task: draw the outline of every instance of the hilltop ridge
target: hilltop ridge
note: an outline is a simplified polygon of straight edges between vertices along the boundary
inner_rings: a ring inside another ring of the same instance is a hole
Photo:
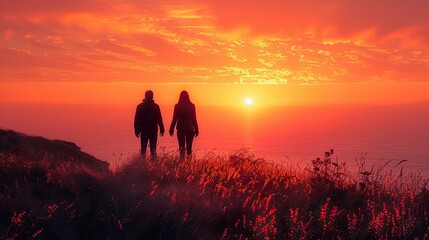
[[[61,140],[51,140],[38,136],[31,136],[11,130],[0,129],[0,153],[7,155],[12,155],[31,156],[31,160],[38,161],[45,159],[46,155],[55,156],[51,161],[67,161],[71,163],[84,166],[98,173],[105,174],[110,174],[109,165],[110,164],[105,161],[100,160],[89,154],[81,151],[81,149],[74,143]]]

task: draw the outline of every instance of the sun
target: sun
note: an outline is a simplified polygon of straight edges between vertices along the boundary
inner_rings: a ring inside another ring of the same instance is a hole
[[[251,105],[253,104],[253,100],[251,98],[247,98],[245,101],[245,104],[250,106]]]

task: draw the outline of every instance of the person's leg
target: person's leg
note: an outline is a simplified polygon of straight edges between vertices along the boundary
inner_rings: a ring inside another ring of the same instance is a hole
[[[181,159],[184,157],[185,153],[185,134],[182,132],[178,131],[177,134],[177,139],[178,139],[180,155]]]
[[[145,156],[148,142],[149,137],[147,135],[143,135],[143,133],[140,137],[141,145],[141,155],[144,156]]]
[[[154,133],[149,136],[150,149],[151,155],[152,157],[156,157],[156,153],[157,137],[157,133]]]
[[[193,133],[190,133],[186,134],[186,146],[187,154],[190,155],[192,154],[192,145],[194,137],[194,134]]]

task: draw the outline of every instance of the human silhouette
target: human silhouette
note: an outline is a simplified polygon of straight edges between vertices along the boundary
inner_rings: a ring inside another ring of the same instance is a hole
[[[169,133],[172,137],[174,133],[174,128],[177,122],[177,137],[179,145],[180,155],[181,159],[183,159],[186,151],[187,155],[191,157],[192,151],[192,145],[194,137],[198,136],[199,132],[196,115],[195,105],[190,101],[189,95],[187,91],[181,91],[178,103],[175,105],[174,109],[173,118],[170,126]]]
[[[141,146],[141,155],[145,157],[148,141],[150,146],[150,151],[152,158],[156,157],[156,145],[157,143],[158,125],[160,130],[160,136],[162,137],[164,134],[164,127],[162,117],[159,106],[154,102],[153,97],[153,91],[149,90],[145,92],[145,97],[142,102],[137,106],[134,121],[134,127],[135,135],[138,139],[140,136]]]

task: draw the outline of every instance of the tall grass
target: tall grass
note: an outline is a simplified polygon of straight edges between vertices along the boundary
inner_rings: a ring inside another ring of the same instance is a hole
[[[99,178],[91,176],[86,178],[98,184],[86,183],[92,190],[87,189],[76,181],[82,173],[83,169],[61,168],[48,169],[42,165],[26,167],[15,158],[1,159],[0,177],[9,179],[1,188],[1,197],[2,217],[1,227],[4,238],[66,236],[73,238],[134,239],[413,239],[428,239],[429,229],[429,197],[426,180],[416,174],[396,174],[386,167],[366,169],[363,161],[357,173],[350,172],[345,164],[332,159],[332,150],[315,159],[304,169],[274,164],[256,157],[245,149],[228,155],[208,153],[201,157],[181,161],[177,153],[162,152],[155,161],[137,156],[131,158],[128,163],[119,168],[110,176]],[[47,186],[53,182],[54,190],[65,194],[54,197],[48,194],[41,200],[26,192],[33,189],[41,181]],[[43,180],[31,180],[31,186],[23,184],[30,177],[44,176]],[[17,204],[22,198],[28,199],[33,203]],[[36,175],[32,172],[40,168],[43,173]],[[80,216],[84,224],[73,221]],[[53,229],[61,226],[55,235]]]
[[[36,238],[47,239],[72,239],[95,238],[105,234],[101,231],[102,223],[96,220],[102,216],[100,210],[104,208],[102,198],[107,192],[107,180],[114,176],[104,172],[97,172],[87,166],[71,159],[61,159],[55,154],[39,152],[30,154],[18,154],[0,153],[0,239],[32,239]]]

